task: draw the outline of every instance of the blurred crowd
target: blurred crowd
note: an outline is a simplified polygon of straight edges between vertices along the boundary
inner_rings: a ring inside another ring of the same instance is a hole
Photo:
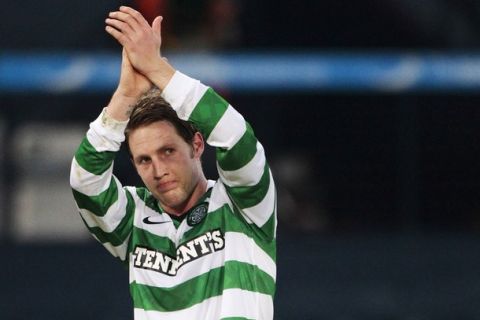
[[[146,17],[147,21],[152,22],[155,17],[160,15],[166,17],[164,24],[162,25],[165,40],[164,47],[167,50],[218,50],[235,49],[240,45],[241,31],[239,17],[241,9],[241,1],[235,0],[183,0],[179,1],[157,0],[136,0],[131,4],[135,7]]]

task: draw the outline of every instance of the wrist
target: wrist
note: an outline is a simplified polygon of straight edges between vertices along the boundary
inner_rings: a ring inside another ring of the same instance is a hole
[[[141,95],[142,94],[138,94],[134,95],[128,94],[118,88],[117,88],[115,92],[113,94],[111,98],[111,101],[118,104],[129,104],[136,103],[139,99]]]
[[[133,109],[133,107],[137,102],[139,98],[126,95],[117,89],[112,96],[110,101],[107,106],[107,111],[109,115],[114,119],[118,121],[124,121],[129,120],[130,115]]]
[[[159,89],[163,91],[172,78],[176,71],[173,67],[169,64],[167,58],[161,57],[156,65],[158,67],[144,75]]]

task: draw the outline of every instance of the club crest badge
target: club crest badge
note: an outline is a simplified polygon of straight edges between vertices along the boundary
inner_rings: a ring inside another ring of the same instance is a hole
[[[198,225],[199,223],[203,221],[203,220],[207,214],[207,204],[204,203],[194,208],[189,214],[187,218],[187,224],[190,226]]]

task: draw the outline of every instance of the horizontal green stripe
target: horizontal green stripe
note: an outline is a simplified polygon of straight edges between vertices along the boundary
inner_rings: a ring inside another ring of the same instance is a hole
[[[276,220],[276,216],[275,212],[272,212],[269,219],[267,221],[260,229],[261,232],[266,241],[271,241],[275,240]]]
[[[162,209],[158,206],[158,202],[155,198],[147,188],[141,187],[143,188],[136,188],[136,192],[138,197],[144,202],[147,207],[155,211],[155,212],[162,213]]]
[[[135,308],[140,308],[146,310],[153,310],[165,312],[172,311],[176,311],[188,308],[209,298],[221,295],[223,290],[234,288],[267,294],[273,296],[275,292],[275,282],[270,276],[255,266],[248,264],[235,261],[227,261],[223,267],[213,269],[206,273],[171,288],[162,288],[139,284],[135,282],[130,284],[131,291]]]
[[[195,107],[190,116],[189,121],[193,122],[198,130],[202,133],[204,137],[208,139],[212,131],[219,121],[227,109],[229,104],[223,98],[217,95],[210,87],[204,94],[198,103]]]
[[[88,229],[92,234],[96,236],[101,243],[109,243],[114,246],[118,246],[122,244],[128,237],[132,231],[133,221],[135,209],[135,204],[133,198],[130,193],[126,191],[127,200],[127,204],[125,214],[122,219],[118,226],[111,232],[107,232],[103,231],[100,227],[89,227],[84,219],[84,222]]]
[[[95,148],[91,145],[86,136],[82,141],[79,147],[76,152],[75,157],[76,161],[82,168],[91,173],[96,175],[100,175],[109,169],[115,157],[116,153],[108,151],[102,152],[97,152]]]
[[[159,251],[175,258],[176,254],[176,247],[174,242],[169,239],[171,238],[156,235],[146,230],[134,226],[133,229],[132,241],[131,242],[133,248],[138,245],[150,248],[150,249]]]
[[[109,187],[98,195],[94,196],[88,196],[82,193],[72,189],[74,198],[79,208],[89,210],[94,214],[98,216],[104,216],[107,212],[110,207],[118,200],[118,191],[116,183],[114,178],[112,176]]]
[[[257,140],[250,125],[246,123],[247,127],[245,132],[240,140],[229,150],[222,148],[216,148],[216,157],[218,162],[221,169],[225,171],[230,171],[237,170],[241,168],[251,161],[255,155],[257,151],[256,144],[257,146]]]
[[[232,187],[226,186],[227,191],[234,201],[241,209],[249,208],[255,206],[263,200],[267,194],[269,188],[270,182],[270,176],[268,164],[265,164],[264,171],[260,180],[256,185],[252,186],[244,186]]]
[[[260,228],[256,224],[246,222],[245,219],[240,212],[238,208],[235,208],[235,216],[248,226],[249,232],[248,236],[253,239],[258,246],[274,261],[276,261],[276,249],[275,228],[275,224],[276,220],[275,209],[271,214],[266,224]]]

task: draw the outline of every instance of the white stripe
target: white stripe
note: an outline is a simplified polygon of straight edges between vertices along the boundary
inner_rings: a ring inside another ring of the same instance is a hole
[[[104,109],[98,118],[90,124],[90,128],[87,132],[86,137],[90,144],[94,147],[97,152],[110,151],[114,152],[119,150],[121,143],[125,140],[124,131],[127,124],[126,122],[120,125],[115,121],[108,117],[105,107]]]
[[[142,229],[157,236],[162,237],[166,237],[171,241],[176,244],[177,242],[177,230],[171,218],[165,213],[161,214],[153,210],[146,206],[142,199],[141,201],[136,201],[137,205],[133,223],[136,228]],[[147,224],[142,221],[148,217],[154,217],[159,221],[168,221],[168,223],[154,224]]]
[[[263,294],[237,289],[229,289],[223,291],[223,296],[213,297],[206,300],[189,308],[174,312],[147,311],[136,308],[134,310],[134,316],[135,320],[174,320],[197,319],[219,319],[229,317],[241,317],[249,319],[264,320],[269,320],[273,319],[273,300],[271,296]]]
[[[267,320],[273,319],[273,300],[271,296],[265,294],[236,289],[231,289],[223,291],[222,312],[219,318],[234,317],[243,317],[248,319]]]
[[[258,141],[256,146],[257,150],[255,156],[243,167],[237,170],[227,171],[222,170],[217,162],[217,167],[219,174],[222,178],[223,182],[227,185],[231,187],[240,186],[253,186],[257,184],[260,180],[263,174],[266,162],[264,150],[262,145]]]
[[[274,211],[275,207],[275,186],[272,175],[270,170],[270,181],[269,188],[266,195],[262,201],[253,207],[242,209],[241,213],[250,219],[254,223],[258,226],[261,227],[267,222],[271,215]]]
[[[225,249],[210,254],[197,260],[187,263],[180,267],[176,276],[170,276],[154,271],[142,269],[135,269],[131,275],[130,282],[135,281],[140,284],[165,288],[171,288],[194,278],[208,272],[212,269],[224,266],[226,261],[237,261],[254,265],[265,272],[275,280],[276,278],[276,266],[274,261],[256,244],[254,240],[241,233],[235,232],[227,232],[225,235]],[[133,261],[130,261],[130,265],[133,266]]]
[[[212,146],[217,147],[223,148],[230,149],[241,139],[244,134],[246,130],[246,124],[245,120],[242,115],[231,106],[229,105],[225,112],[222,116],[219,121],[214,128],[207,139],[207,143]]]
[[[109,233],[115,230],[121,222],[121,221],[126,214],[127,199],[124,191],[119,181],[114,177],[117,186],[118,192],[118,197],[117,201],[112,204],[108,209],[104,216],[98,216],[88,210],[79,208],[80,213],[86,223],[90,227],[99,227],[105,232]]]
[[[200,100],[208,89],[205,85],[201,84],[198,80],[191,78],[178,71],[177,71],[172,78],[163,91],[162,95],[167,102],[169,102],[173,109],[176,110],[179,117],[184,120],[188,120],[192,112]]]
[[[139,228],[161,237],[167,237],[177,246],[179,245],[184,233],[188,232],[193,227],[189,227],[185,218],[177,229],[174,224],[171,217],[166,213],[160,213],[148,207],[142,199],[137,194],[133,187],[131,194],[133,195],[136,206],[136,210],[133,223],[135,227]],[[147,224],[142,221],[147,217],[151,220],[158,222],[166,222],[168,223],[152,224]],[[209,181],[210,185],[212,185],[213,181]]]
[[[119,257],[122,261],[125,260],[131,234],[129,234],[125,241],[121,244],[118,246],[114,246],[110,243],[109,242],[103,243],[101,244],[115,257]],[[99,242],[100,242],[97,237],[93,234],[91,235]]]
[[[110,177],[112,174],[113,167],[113,163],[105,172],[100,175],[93,174],[82,168],[74,158],[72,161],[70,176],[70,183],[72,188],[81,193],[87,196],[94,196],[98,195],[104,191],[107,190],[110,185]]]
[[[186,100],[182,108],[178,109],[177,112],[180,118],[184,120],[188,120],[189,119],[191,114],[197,105],[200,100],[205,94],[206,92],[209,88],[198,81],[197,80],[197,84],[189,94],[188,98],[190,100]]]
[[[209,202],[209,206],[208,211],[214,211],[220,208],[226,204],[228,204],[232,211],[233,211],[233,206],[231,201],[226,191],[224,184],[220,181],[216,182],[212,190],[212,191]]]
[[[269,275],[275,282],[276,278],[276,265],[272,258],[259,247],[252,238],[249,237],[242,233],[236,232],[227,232],[225,236],[226,240],[226,244],[234,244],[231,250],[227,250],[225,253],[225,261],[238,261],[254,265]]]

